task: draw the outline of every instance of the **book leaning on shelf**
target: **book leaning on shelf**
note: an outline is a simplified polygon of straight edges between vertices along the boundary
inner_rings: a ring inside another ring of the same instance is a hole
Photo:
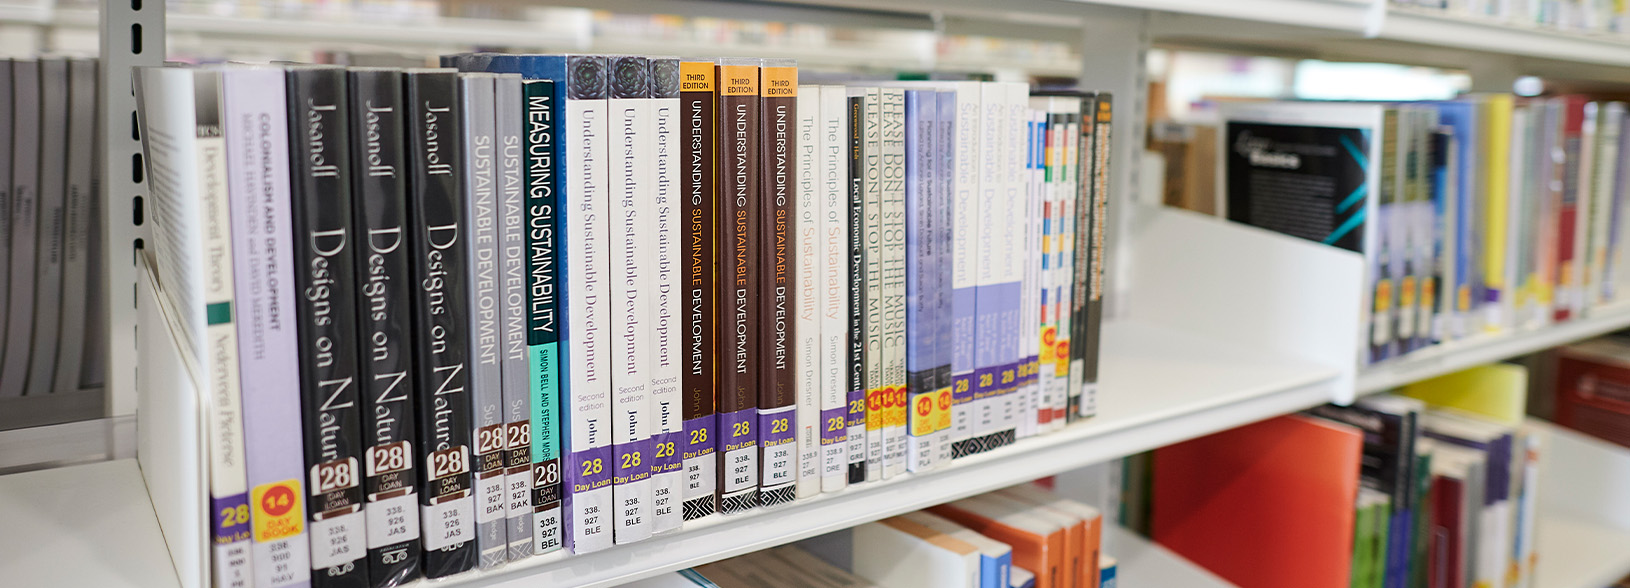
[[[390,586],[495,567],[551,551],[592,552],[684,529],[685,521],[775,507],[856,485],[927,472],[1091,415],[1101,247],[1107,189],[1092,170],[1107,171],[1107,95],[1084,93],[1031,94],[1022,83],[947,82],[798,85],[796,65],[783,60],[683,60],[662,57],[475,53],[445,57],[448,68],[409,69],[231,65],[140,69],[140,119],[153,181],[156,267],[174,330],[213,399],[207,448],[218,526],[214,570],[222,583]]]

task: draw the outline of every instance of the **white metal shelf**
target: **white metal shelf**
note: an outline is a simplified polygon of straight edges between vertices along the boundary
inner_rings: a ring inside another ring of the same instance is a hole
[[[1357,392],[1361,395],[1386,391],[1404,385],[1484,364],[1539,351],[1630,327],[1630,303],[1621,303],[1592,310],[1583,318],[1525,331],[1481,335],[1440,345],[1385,363],[1374,365],[1360,371],[1356,381]]]
[[[1537,561],[1535,581],[1536,588],[1598,588],[1611,585],[1630,572],[1630,531],[1559,516],[1550,516],[1539,519],[1537,527]]]
[[[8,586],[79,586],[169,588],[180,585],[135,459],[119,460],[0,477],[0,517],[5,532],[0,532],[0,576]]]
[[[1114,546],[1113,551],[1104,552],[1118,560],[1117,580],[1119,584],[1131,587],[1235,588],[1235,585],[1175,553],[1133,532],[1115,524],[1106,524],[1103,529],[1106,534],[1105,544]]]

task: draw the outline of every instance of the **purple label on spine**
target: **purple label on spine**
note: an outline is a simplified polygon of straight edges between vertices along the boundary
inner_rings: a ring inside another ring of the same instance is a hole
[[[672,432],[657,435],[653,438],[656,458],[653,463],[652,474],[658,474],[683,471],[683,462],[678,451],[686,434],[682,432]]]
[[[998,391],[1003,394],[1012,393],[1016,391],[1020,383],[1017,375],[1021,362],[1016,361],[999,366],[996,379],[997,383],[996,386]]]
[[[218,498],[212,498],[212,517],[215,530],[215,543],[223,544],[246,540],[250,539],[249,505],[249,498],[246,492],[230,496]]]
[[[566,480],[570,487],[572,493],[588,492],[609,486],[612,482],[614,468],[612,447],[606,446],[574,452],[569,455]]]
[[[990,366],[977,369],[973,375],[974,382],[973,391],[973,398],[977,400],[987,398],[1002,391],[1002,387],[996,379],[1004,366]]]
[[[757,415],[757,409],[750,408],[726,413],[719,413],[719,424],[722,429],[721,433],[724,437],[723,451],[733,451],[739,449],[754,447],[758,438],[758,431],[753,428]]]
[[[686,440],[683,458],[690,459],[710,454],[715,450],[715,439],[714,428],[717,416],[710,414],[706,416],[688,420],[683,424]]]
[[[823,409],[820,414],[820,445],[825,446],[845,442],[847,421],[845,417],[845,408]]]
[[[974,400],[973,374],[964,374],[953,377],[952,387],[952,396],[953,406],[958,405],[966,404]]]
[[[763,412],[759,413],[760,443],[763,447],[773,447],[792,442],[796,439],[794,431],[797,427],[795,407],[786,407],[775,412]]]
[[[847,393],[848,403],[850,407],[857,407],[858,410],[849,411],[847,423],[850,426],[864,426],[866,423],[866,414],[865,405],[866,395],[864,390],[852,390]]]
[[[619,485],[648,479],[651,475],[654,456],[652,451],[653,443],[651,437],[631,442],[614,446],[616,461],[616,474],[613,482]]]

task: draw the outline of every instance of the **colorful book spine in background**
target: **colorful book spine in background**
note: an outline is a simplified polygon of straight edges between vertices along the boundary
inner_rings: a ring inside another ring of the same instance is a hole
[[[652,213],[656,246],[652,275],[655,303],[653,309],[652,410],[653,422],[652,493],[653,531],[659,533],[678,529],[683,521],[681,509],[685,467],[680,452],[684,430],[682,415],[682,338],[678,316],[684,307],[679,286],[681,279],[681,207],[680,82],[679,59],[671,57],[654,57],[649,60],[652,89],[653,149]]]
[[[847,205],[847,274],[848,302],[846,316],[848,336],[846,384],[847,406],[847,442],[848,484],[865,482],[869,444],[867,428],[868,400],[866,385],[866,354],[865,309],[866,305],[865,224],[864,128],[866,108],[865,91],[861,88],[847,88],[845,92],[846,116],[844,164],[848,180],[845,189]]]
[[[980,453],[989,449],[990,443],[1004,422],[1001,407],[1000,388],[997,383],[1002,361],[1002,330],[997,291],[1001,269],[997,266],[996,249],[999,243],[999,232],[1005,228],[1005,175],[1002,168],[1006,160],[1001,151],[1007,147],[1003,123],[1006,119],[1005,92],[997,83],[984,83],[980,85],[981,98],[980,139],[977,161],[980,177],[976,209],[979,215],[980,230],[971,236],[976,270],[974,278],[975,327],[972,340],[975,370],[973,388],[976,412],[970,453]]]
[[[470,462],[472,454],[465,317],[468,301],[468,287],[463,269],[467,237],[460,190],[462,174],[462,144],[447,138],[461,136],[457,107],[457,75],[449,70],[424,69],[405,72],[406,100],[409,223],[413,282],[419,285],[413,298],[415,356],[414,363],[418,410],[421,511],[424,574],[428,577],[443,577],[468,570],[476,566],[474,498]]]
[[[607,105],[608,157],[610,197],[609,220],[610,342],[613,400],[611,430],[614,455],[613,493],[616,543],[624,544],[642,540],[652,535],[651,490],[651,366],[653,346],[650,306],[654,303],[651,285],[655,248],[652,197],[653,125],[650,96],[650,75],[648,59],[634,56],[613,56],[605,58],[610,86]]]
[[[910,342],[906,350],[906,380],[909,442],[907,467],[911,472],[927,471],[937,465],[934,443],[938,420],[935,408],[935,372],[939,339],[936,329],[938,319],[935,301],[938,289],[938,258],[939,232],[946,230],[935,223],[937,212],[933,207],[934,185],[937,179],[934,136],[938,126],[936,94],[932,89],[908,89],[905,95],[905,199],[906,327],[905,340]]]
[[[1510,95],[1498,94],[1489,96],[1484,103],[1481,114],[1483,133],[1482,148],[1486,150],[1482,159],[1484,179],[1484,203],[1483,273],[1486,288],[1482,304],[1484,315],[1484,331],[1500,331],[1510,317],[1503,311],[1508,304],[1511,293],[1506,278],[1509,200],[1511,195],[1509,158],[1513,101]]]
[[[866,481],[880,481],[884,477],[885,439],[884,403],[888,395],[884,373],[882,274],[884,253],[881,246],[882,232],[881,200],[882,196],[881,89],[872,87],[860,89],[865,101],[860,117],[862,130],[861,169],[864,176],[863,253],[865,280],[863,321],[865,341],[864,389],[866,396]]]
[[[1060,189],[1058,216],[1057,273],[1057,294],[1055,358],[1055,377],[1058,388],[1054,419],[1061,427],[1075,418],[1072,409],[1078,403],[1072,395],[1071,374],[1072,322],[1076,251],[1076,212],[1081,205],[1082,183],[1080,179],[1080,155],[1083,139],[1081,98],[1073,96],[1065,106],[1064,129],[1061,136]]]
[[[821,273],[818,283],[822,295],[819,304],[821,334],[818,342],[821,366],[819,414],[822,490],[829,492],[844,489],[848,483],[848,376],[850,372],[849,343],[849,234],[847,156],[847,102],[844,89],[838,86],[820,86],[818,133],[820,138],[817,206],[820,211],[817,230]]]
[[[883,381],[882,409],[884,442],[884,480],[907,471],[908,420],[907,391],[906,289],[907,275],[906,252],[906,102],[904,89],[894,87],[880,89],[880,214],[879,221],[882,264],[880,276],[882,329]]]
[[[1089,294],[1091,270],[1091,235],[1093,183],[1093,169],[1096,135],[1096,95],[1086,95],[1081,98],[1078,136],[1069,147],[1074,153],[1071,163],[1075,188],[1066,232],[1070,235],[1070,252],[1067,256],[1070,269],[1068,291],[1064,297],[1067,303],[1061,329],[1067,327],[1069,338],[1066,345],[1068,351],[1066,423],[1080,418],[1082,411],[1083,376],[1085,368],[1082,329],[1085,323],[1085,309]]]
[[[936,350],[934,380],[937,422],[935,436],[936,460],[943,465],[952,460],[955,431],[955,401],[952,376],[953,338],[953,289],[955,200],[959,177],[958,160],[958,126],[959,122],[958,95],[954,90],[936,90],[938,128],[934,137],[937,175],[932,209],[938,217],[934,220],[939,228],[935,264],[937,268],[935,307],[936,322],[935,326]]]
[[[794,235],[796,186],[798,101],[797,68],[793,60],[765,60],[760,70],[759,98],[760,104],[760,217],[760,314],[764,336],[760,343],[766,352],[760,356],[761,363],[757,419],[760,454],[760,503],[766,507],[791,502],[796,496],[798,448],[797,395],[795,312],[798,303],[795,282]]]
[[[718,321],[718,424],[721,441],[718,499],[720,511],[725,514],[741,513],[758,505],[759,475],[759,434],[756,425],[763,350],[759,336],[765,326],[759,299],[763,296],[761,238],[764,233],[761,197],[759,83],[759,61],[753,59],[721,60],[716,70],[719,164],[717,252],[721,261],[717,272],[719,294],[717,316],[728,320]]]
[[[507,519],[508,559],[515,560],[534,554],[534,511],[532,501],[532,436],[530,430],[532,407],[527,319],[528,262],[525,168],[525,113],[521,77],[516,74],[501,74],[494,79],[496,186],[499,210],[500,331],[502,392],[504,496]]]
[[[1620,136],[1624,118],[1624,104],[1617,102],[1599,102],[1593,175],[1590,179],[1593,195],[1590,213],[1589,245],[1586,251],[1586,305],[1600,305],[1612,300],[1611,251],[1613,220],[1620,193],[1617,175],[1624,172],[1617,167]]]
[[[364,463],[369,571],[373,586],[393,586],[419,578],[421,550],[417,487],[417,436],[412,330],[413,281],[409,273],[410,262],[409,239],[402,74],[392,69],[349,71],[353,173],[356,246],[359,287],[359,323],[364,333],[359,391],[362,395],[362,425],[368,447]]]
[[[273,319],[274,309],[293,308],[294,290],[272,285],[293,283],[293,270],[285,80],[282,70],[267,68],[232,69],[223,74],[228,166],[232,182],[229,192],[232,221],[236,321],[238,331],[245,456],[248,478],[253,585],[267,587],[310,585],[309,544],[305,529],[304,467],[301,452],[286,441],[301,434],[301,411],[298,390],[286,384],[287,374],[298,373],[298,339],[294,322]],[[416,483],[410,468],[404,480],[412,537],[418,537],[417,508],[411,492]],[[412,543],[403,558],[415,563],[410,568],[417,574],[418,546]],[[412,421],[411,410],[400,417]],[[412,423],[404,426],[411,438]],[[404,289],[409,279],[401,273]],[[402,389],[411,394],[411,384]]]
[[[717,512],[718,459],[715,454],[716,429],[717,351],[718,334],[715,316],[717,305],[717,212],[717,123],[714,62],[688,60],[680,62],[681,88],[681,142],[682,240],[683,322],[684,336],[682,381],[684,432],[682,459],[685,475],[682,512],[684,521],[697,519]]]
[[[1583,136],[1586,99],[1579,96],[1561,97],[1561,127],[1560,142],[1564,163],[1559,171],[1562,189],[1558,213],[1556,237],[1556,277],[1553,301],[1553,321],[1565,321],[1573,317],[1580,294],[1580,256],[1576,243],[1582,227],[1579,223],[1582,185],[1580,169],[1583,152]]]
[[[820,435],[824,421],[820,418],[821,384],[827,373],[822,367],[825,356],[821,348],[824,293],[822,279],[824,260],[820,227],[824,212],[821,156],[824,148],[822,129],[821,90],[819,86],[803,85],[798,87],[796,136],[797,144],[793,242],[795,246],[793,287],[796,292],[794,335],[797,405],[797,494],[799,499],[811,497],[822,492]]]
[[[562,547],[562,525],[563,475],[561,459],[562,351],[559,347],[563,323],[561,255],[564,236],[561,232],[560,166],[559,143],[562,133],[559,108],[562,84],[546,79],[525,79],[521,89],[525,111],[524,147],[527,285],[526,306],[527,379],[531,405],[528,425],[531,448],[530,491],[533,520],[531,531],[534,554],[553,552]]]
[[[980,165],[982,124],[981,91],[978,83],[967,82],[954,85],[955,135],[952,139],[954,158],[953,179],[950,197],[952,220],[949,254],[951,281],[947,286],[950,297],[950,359],[952,390],[952,458],[958,458],[974,453],[973,439],[978,431],[982,404],[975,399],[976,288],[978,263],[976,238],[982,218],[980,212],[982,171]]]
[[[1469,334],[1474,300],[1480,300],[1480,289],[1475,278],[1478,273],[1473,263],[1475,257],[1472,236],[1476,231],[1473,221],[1476,208],[1474,195],[1479,179],[1471,167],[1477,159],[1476,139],[1478,132],[1471,105],[1463,101],[1436,103],[1441,125],[1451,129],[1455,140],[1453,155],[1456,172],[1448,189],[1454,212],[1452,219],[1453,232],[1448,237],[1452,256],[1448,263],[1450,269],[1444,294],[1448,299],[1448,316],[1445,326],[1445,337],[1452,339],[1461,338]]]
[[[1045,175],[1046,113],[1044,109],[1026,109],[1029,115],[1026,156],[1027,187],[1024,243],[1025,265],[1022,291],[1025,303],[1020,313],[1021,325],[1020,343],[1021,355],[1018,383],[1027,402],[1025,418],[1021,422],[1023,436],[1034,436],[1050,425],[1051,412],[1043,408],[1047,401],[1039,384],[1039,337],[1042,315],[1040,308],[1041,284],[1040,267],[1041,225],[1044,221],[1042,206]]]
[[[295,313],[300,325],[301,384],[304,415],[306,462],[310,484],[309,533],[323,540],[310,542],[314,585],[358,586],[368,583],[361,460],[365,457],[357,383],[360,342],[356,313],[356,289],[350,161],[344,155],[350,147],[345,69],[326,67],[299,67],[287,71],[287,113],[290,125],[293,228],[296,267],[294,286],[305,295],[296,298]]]
[[[1072,337],[1072,353],[1079,349],[1082,365],[1079,375],[1080,387],[1078,416],[1084,418],[1096,415],[1101,331],[1103,319],[1104,276],[1108,262],[1105,249],[1106,230],[1109,222],[1108,209],[1112,145],[1111,130],[1113,125],[1112,98],[1109,93],[1098,93],[1094,101],[1093,144],[1090,201],[1083,202],[1083,206],[1090,206],[1092,222],[1088,231],[1079,237],[1088,241],[1087,258],[1088,285],[1084,307],[1084,320],[1071,326],[1079,329],[1077,336]],[[1073,358],[1071,374],[1076,374]]]

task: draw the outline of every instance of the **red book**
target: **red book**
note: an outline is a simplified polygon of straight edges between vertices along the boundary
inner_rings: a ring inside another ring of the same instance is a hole
[[[1557,321],[1567,321],[1582,298],[1583,265],[1580,253],[1576,251],[1576,231],[1583,230],[1580,220],[1579,198],[1580,192],[1590,186],[1581,182],[1580,173],[1584,111],[1589,99],[1583,96],[1572,95],[1555,98],[1562,103],[1562,146],[1565,162],[1561,170],[1562,195],[1558,221],[1556,249],[1557,257],[1557,280],[1553,304],[1553,318]]]
[[[1151,533],[1157,542],[1238,585],[1259,588],[1343,588],[1349,585],[1354,508],[1358,490],[1362,435],[1358,428],[1296,415],[1280,417],[1159,449],[1155,452]]]
[[[1562,348],[1557,353],[1557,371],[1555,391],[1555,423],[1580,431],[1630,448],[1630,341],[1613,338],[1603,338]]]

